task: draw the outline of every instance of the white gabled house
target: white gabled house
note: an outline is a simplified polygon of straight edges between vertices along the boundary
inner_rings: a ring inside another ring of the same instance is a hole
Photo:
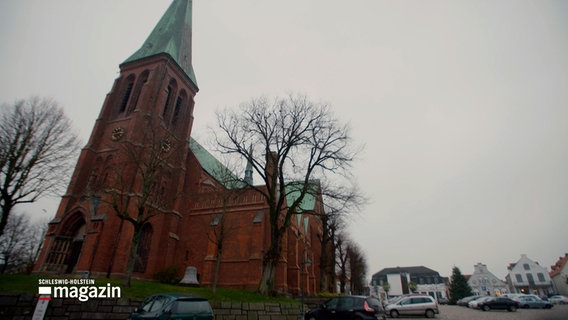
[[[522,254],[520,259],[515,263],[511,263],[508,267],[509,272],[506,278],[510,292],[515,293],[546,295],[554,293],[552,281],[546,268],[541,266],[536,262],[530,259],[524,254]]]
[[[486,265],[481,263],[474,266],[474,271],[472,275],[468,278],[468,283],[472,290],[475,294],[499,296],[508,292],[507,284],[492,273],[488,269]]]

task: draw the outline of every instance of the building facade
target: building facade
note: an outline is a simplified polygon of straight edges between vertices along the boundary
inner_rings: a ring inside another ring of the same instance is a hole
[[[414,266],[412,267],[396,267],[383,269],[372,276],[371,283],[373,287],[388,288],[387,293],[389,297],[393,297],[413,293],[417,293],[429,295],[437,299],[446,298],[448,278],[440,276],[438,272],[423,266]]]
[[[503,281],[490,272],[485,264],[479,263],[474,266],[474,271],[472,275],[468,278],[468,283],[472,290],[474,294],[485,295],[489,295],[498,296],[502,294],[508,293],[507,284]]]
[[[515,263],[511,263],[508,267],[509,272],[506,278],[510,293],[536,294],[537,295],[547,295],[553,293],[552,281],[547,270],[536,262],[527,257],[525,254],[522,254],[520,259]]]
[[[568,296],[568,253],[566,253],[564,257],[560,257],[556,263],[551,266],[551,271],[549,274],[552,280],[556,293],[563,295]]]
[[[231,288],[257,289],[263,266],[262,259],[270,241],[267,203],[260,192],[262,185],[238,189],[226,183],[227,168],[191,137],[196,94],[198,89],[191,58],[192,0],[174,0],[140,49],[120,64],[120,73],[105,100],[89,140],[82,150],[68,188],[48,229],[35,271],[44,274],[97,277],[124,277],[129,267],[133,267],[135,278],[152,279],[157,272],[174,267],[182,272],[188,267],[196,268],[199,285],[211,285],[218,268],[218,285]],[[291,224],[282,241],[282,254],[277,267],[274,288],[280,292],[296,294],[302,289],[309,294],[319,291],[322,222],[316,216],[323,211],[321,193],[315,193],[304,199],[305,205]],[[220,235],[224,227],[223,249],[217,269]],[[129,266],[129,253],[135,249],[136,259],[133,266]],[[243,180],[252,185],[252,174],[248,169]],[[290,200],[294,200],[294,191],[284,190]],[[145,219],[136,226],[128,220]],[[135,234],[139,235],[135,247],[132,240]]]

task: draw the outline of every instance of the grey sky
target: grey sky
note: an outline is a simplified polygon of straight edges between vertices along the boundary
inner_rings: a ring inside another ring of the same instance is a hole
[[[468,275],[478,261],[486,264],[498,277],[504,277],[508,263],[518,260],[522,253],[548,267],[568,250],[568,31],[568,1],[351,1],[328,1],[193,0],[193,64],[200,90],[196,98],[194,138],[208,140],[207,126],[214,126],[214,111],[262,95],[283,95],[290,91],[305,93],[312,99],[331,103],[338,118],[351,124],[354,140],[366,146],[356,166],[355,177],[372,202],[351,222],[351,234],[368,255],[370,274],[390,266],[425,265],[448,277],[454,264]],[[172,0],[14,0],[0,2],[0,102],[9,102],[35,94],[54,98],[64,106],[84,141],[88,139],[98,113],[118,73],[118,65],[139,48]],[[56,201],[41,204],[54,214]]]

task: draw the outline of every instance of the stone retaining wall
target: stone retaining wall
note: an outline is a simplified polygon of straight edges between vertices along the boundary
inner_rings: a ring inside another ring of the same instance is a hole
[[[129,313],[142,301],[138,299],[93,299],[86,302],[81,302],[76,299],[54,299],[49,302],[49,306],[46,313],[45,320],[68,320],[91,319],[127,319]],[[301,312],[301,304],[261,303],[248,303],[213,301],[211,303],[217,320],[296,320],[300,318]],[[0,293],[0,320],[31,320],[39,297],[33,294],[20,294]]]

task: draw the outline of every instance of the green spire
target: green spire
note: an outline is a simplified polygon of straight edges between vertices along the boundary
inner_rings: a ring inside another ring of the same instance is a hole
[[[197,83],[191,62],[192,19],[192,0],[174,0],[140,49],[127,59],[124,63],[130,62],[161,53],[167,53],[175,60],[197,87]]]

